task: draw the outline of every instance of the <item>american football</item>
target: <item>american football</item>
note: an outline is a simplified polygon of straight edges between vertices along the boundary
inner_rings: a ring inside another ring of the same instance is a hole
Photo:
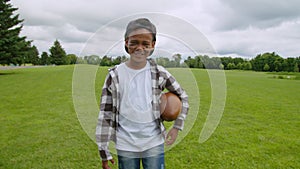
[[[182,103],[178,96],[170,92],[165,92],[167,93],[163,93],[161,97],[160,110],[161,114],[161,118],[166,121],[171,121],[176,120],[178,116],[181,111],[182,105]]]

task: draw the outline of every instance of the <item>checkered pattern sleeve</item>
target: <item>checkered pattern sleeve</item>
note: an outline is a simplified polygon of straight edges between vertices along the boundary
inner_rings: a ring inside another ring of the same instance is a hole
[[[160,83],[161,89],[167,88],[166,89],[175,94],[181,99],[182,103],[182,109],[179,115],[175,121],[173,127],[177,128],[178,129],[183,130],[184,124],[184,120],[185,120],[188,113],[189,107],[188,100],[188,96],[186,92],[185,91],[176,80],[166,69],[161,66],[158,66],[158,67],[160,74]]]
[[[110,153],[109,152],[109,144],[114,129],[113,129],[112,125],[114,122],[114,116],[112,111],[113,109],[113,105],[112,100],[113,100],[112,96],[112,92],[110,88],[112,81],[112,79],[110,75],[108,75],[105,80],[102,90],[100,105],[100,110],[98,118],[98,121],[96,129],[96,140],[101,158],[104,161],[112,159],[112,157]]]

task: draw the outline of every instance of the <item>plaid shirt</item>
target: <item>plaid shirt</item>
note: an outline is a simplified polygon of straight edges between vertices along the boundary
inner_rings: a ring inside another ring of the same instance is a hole
[[[100,111],[97,124],[96,131],[96,140],[100,154],[103,161],[113,159],[109,151],[109,142],[112,141],[116,142],[116,132],[119,126],[118,119],[119,118],[120,94],[118,77],[118,73],[116,70],[116,66],[115,68],[110,69],[103,86],[102,91],[100,107]],[[161,128],[161,133],[165,134],[165,128],[160,117],[160,99],[162,92],[165,88],[171,92],[179,96],[182,102],[182,109],[180,114],[174,123],[173,127],[182,130],[184,125],[184,121],[188,112],[189,107],[188,102],[188,97],[186,93],[172,75],[164,68],[156,64],[153,59],[147,59],[150,64],[152,87],[152,111],[156,120],[157,124]]]

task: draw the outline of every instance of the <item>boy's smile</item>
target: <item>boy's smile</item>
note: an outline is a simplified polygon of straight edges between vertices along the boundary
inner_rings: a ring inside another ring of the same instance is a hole
[[[134,69],[138,69],[143,68],[146,64],[147,60],[146,62],[147,57],[152,53],[150,52],[154,49],[155,43],[155,41],[153,41],[153,36],[151,32],[146,29],[141,28],[143,29],[138,29],[134,31],[131,32],[128,37],[125,41],[125,44],[128,49],[128,53],[130,54],[130,58],[128,62],[127,63],[128,66]]]

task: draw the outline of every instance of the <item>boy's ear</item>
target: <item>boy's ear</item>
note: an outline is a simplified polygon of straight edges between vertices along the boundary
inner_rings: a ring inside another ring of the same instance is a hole
[[[125,39],[125,45],[128,49],[128,39]]]
[[[125,41],[125,46],[124,44],[125,50],[128,54],[128,38],[126,38]]]
[[[152,41],[152,50],[151,48],[149,56],[153,54],[155,47],[156,41]]]
[[[156,41],[152,41],[152,46],[154,49],[156,42]]]

